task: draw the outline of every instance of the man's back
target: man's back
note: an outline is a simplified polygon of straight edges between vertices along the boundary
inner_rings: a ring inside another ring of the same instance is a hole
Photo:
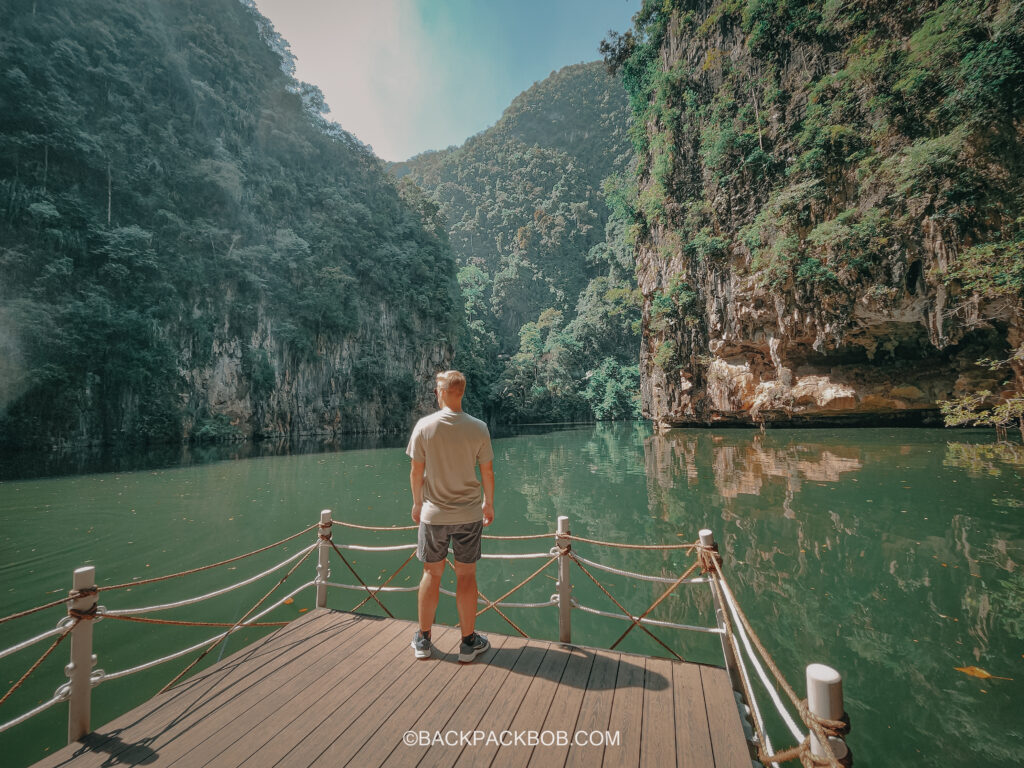
[[[419,420],[414,429],[406,453],[415,461],[425,463],[422,521],[432,525],[450,525],[481,521],[482,485],[475,472],[476,465],[494,460],[488,430],[485,423],[461,411],[454,411],[446,407]]]

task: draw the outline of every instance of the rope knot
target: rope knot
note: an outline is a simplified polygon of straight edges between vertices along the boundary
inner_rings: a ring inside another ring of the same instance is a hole
[[[88,609],[84,610],[80,610],[68,607],[68,615],[77,620],[94,620],[97,616],[98,605],[95,604]]]
[[[68,599],[71,600],[79,599],[99,594],[99,588],[96,586],[86,588],[70,590]]]
[[[328,541],[328,542],[332,541],[332,535],[329,531],[328,533],[319,533],[318,538],[323,541]]]
[[[809,710],[807,699],[801,699],[799,702],[799,712],[805,723],[810,727],[812,723],[817,724],[822,730],[827,737],[833,737],[842,738],[849,734],[851,729],[849,716],[845,711],[839,720],[835,720],[819,716]]]
[[[717,542],[709,547],[698,542],[695,544],[696,558],[701,570],[702,574],[710,573],[716,570],[716,565],[720,567],[723,562]]]
[[[333,524],[333,520],[330,520],[325,523],[321,522],[317,524],[317,527],[321,529],[327,529],[331,528]]]

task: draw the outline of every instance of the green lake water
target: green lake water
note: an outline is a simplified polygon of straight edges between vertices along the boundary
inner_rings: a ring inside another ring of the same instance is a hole
[[[994,444],[989,433],[896,429],[728,431],[682,430],[659,436],[640,423],[592,426],[494,439],[498,513],[490,534],[553,532],[557,515],[570,515],[573,534],[616,542],[690,542],[701,527],[713,528],[723,553],[725,574],[759,635],[801,695],[805,664],[823,662],[842,672],[857,766],[1019,766],[1024,747],[1024,448]],[[400,446],[299,455],[258,457],[164,468],[0,481],[0,617],[66,595],[74,567],[95,564],[100,587],[199,566],[273,542],[314,523],[324,507],[338,518],[362,524],[404,525],[409,522],[408,461]],[[132,624],[107,619],[94,626],[98,666],[111,673],[201,641],[215,630]],[[107,608],[131,608],[202,594],[269,567],[314,540],[313,532],[275,551],[188,578],[100,594]],[[66,705],[62,705],[0,736],[0,764],[25,766],[64,745]],[[93,691],[94,729],[147,699],[185,666],[185,658],[125,679],[106,681]],[[684,552],[642,552],[577,545],[580,555],[614,566],[659,575],[676,575],[690,563]],[[270,588],[273,578],[202,604],[159,614],[161,618],[233,622]],[[63,646],[0,710],[0,724],[48,699],[62,681],[68,650]],[[692,624],[712,623],[708,587],[694,584],[659,605],[651,617]],[[491,598],[504,593],[543,561],[487,560],[480,565],[480,589]],[[576,611],[572,636],[579,644],[609,646],[628,625]],[[600,579],[627,608],[639,613],[661,594],[665,586],[604,575]],[[687,659],[721,664],[717,637],[655,630]],[[0,649],[55,626],[61,608],[0,625]],[[353,564],[368,584],[386,578],[406,554],[353,553]],[[556,608],[508,611],[532,637],[557,638]],[[45,643],[0,660],[0,696],[46,648]],[[336,541],[393,545],[413,540],[411,532],[372,533],[335,528]],[[574,568],[575,594],[582,604],[615,613],[616,607]],[[554,565],[509,600],[545,601],[554,590]],[[389,594],[382,598],[398,618],[415,618],[415,594]],[[487,542],[485,551],[532,552],[548,550],[549,542]],[[620,648],[663,656],[657,644],[635,629]],[[268,619],[292,619],[314,604],[310,589]],[[269,630],[246,630],[230,637],[222,653],[232,653]],[[355,593],[331,590],[329,606],[348,610],[362,599]],[[479,621],[482,631],[511,631],[491,612]],[[284,586],[313,579],[314,563],[309,559]],[[391,584],[415,585],[419,571],[413,562]],[[453,599],[443,597],[438,621],[455,622]],[[770,727],[777,748],[791,745],[788,734],[773,720]],[[970,677],[955,668],[976,667],[1008,680]],[[335,556],[332,579],[353,582]]]

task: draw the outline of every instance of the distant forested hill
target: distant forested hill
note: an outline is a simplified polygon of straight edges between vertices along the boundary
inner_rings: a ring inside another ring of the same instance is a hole
[[[376,430],[403,424],[416,400],[429,393],[429,373],[449,362],[461,312],[452,253],[423,196],[405,201],[368,148],[323,118],[323,97],[316,88],[296,81],[287,47],[253,5],[230,0],[109,0],[105,2],[2,0],[0,9],[0,443],[23,444]]]
[[[566,67],[516,97],[497,124],[455,149],[425,153],[390,168],[395,175],[422,188],[446,221],[465,302],[467,325],[457,349],[456,361],[478,383],[473,406],[500,418],[538,420],[632,415],[637,372],[639,310],[635,298],[631,248],[626,241],[625,206],[615,204],[622,196],[620,176],[630,177],[631,147],[628,133],[629,103],[620,81],[608,76],[600,62]]]

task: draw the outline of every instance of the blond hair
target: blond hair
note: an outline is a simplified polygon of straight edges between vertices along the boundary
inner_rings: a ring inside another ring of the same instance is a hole
[[[456,370],[449,370],[436,374],[435,379],[435,385],[438,390],[444,390],[456,396],[460,396],[464,394],[466,386],[466,380],[464,375],[460,372]]]

